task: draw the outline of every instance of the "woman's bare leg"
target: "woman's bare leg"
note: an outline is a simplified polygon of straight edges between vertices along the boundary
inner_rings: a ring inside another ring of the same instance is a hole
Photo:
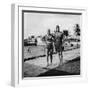
[[[52,51],[50,54],[50,59],[52,65],[52,58],[53,60]]]
[[[61,55],[61,60],[60,61],[62,66],[63,62],[63,54],[61,50],[61,54],[60,57]]]
[[[63,57],[62,52],[58,52],[58,55],[60,63],[59,65],[62,65],[63,63]]]
[[[59,61],[61,60],[60,56],[60,52],[58,52]],[[62,62],[60,62],[60,63],[61,63]]]
[[[46,54],[47,58],[47,67],[49,64],[49,51],[47,49],[47,56]]]

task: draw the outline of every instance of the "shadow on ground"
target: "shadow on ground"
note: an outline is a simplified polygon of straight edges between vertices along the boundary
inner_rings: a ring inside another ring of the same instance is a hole
[[[57,66],[57,67],[51,69],[46,67],[47,68],[38,67],[40,66],[33,65],[26,63],[24,65],[24,77],[39,77],[52,76],[60,76],[73,75],[80,75],[80,57],[76,57],[78,58],[73,59],[69,61],[68,61],[61,66]]]
[[[78,57],[74,59],[65,63],[61,66],[59,66],[53,69],[49,70],[46,72],[39,75],[38,76],[38,77],[45,76],[59,76],[72,75],[80,75],[80,57]]]

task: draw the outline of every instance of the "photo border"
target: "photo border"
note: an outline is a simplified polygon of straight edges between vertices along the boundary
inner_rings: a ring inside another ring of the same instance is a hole
[[[72,80],[72,82],[85,81],[86,79],[86,66],[84,64],[87,62],[83,61],[82,60],[81,66],[82,66],[83,64],[83,68],[81,67],[82,69],[81,71],[81,75],[77,76],[79,75],[71,76],[73,75],[67,76],[63,76],[47,77],[40,77],[23,79],[22,77],[23,71],[22,72],[23,68],[22,63],[23,63],[22,61],[23,57],[22,59],[23,53],[23,49],[24,43],[22,39],[24,38],[24,32],[23,27],[24,29],[23,21],[24,23],[23,18],[23,14],[22,10],[33,10],[35,11],[36,9],[37,13],[40,9],[42,13],[43,12],[50,11],[52,12],[54,9],[54,13],[57,12],[59,12],[66,13],[66,12],[70,14],[70,12],[75,14],[76,13],[81,13],[82,15],[82,29],[83,31],[86,27],[86,9],[84,8],[59,8],[43,7],[38,7],[25,5],[19,4],[13,4],[11,9],[12,13],[12,18],[11,16],[12,21],[11,23],[12,27],[11,25],[12,33],[12,53],[11,58],[12,56],[11,71],[11,82],[12,86],[27,86],[32,85],[32,81],[34,86],[36,81],[37,82],[39,78],[40,81],[41,79],[41,83],[42,85],[42,80],[46,80],[47,78],[50,82],[53,81],[49,79],[53,79],[54,80],[58,78],[59,80],[60,78],[59,82],[71,82]],[[82,34],[81,37],[82,39]],[[80,52],[81,54],[81,49]],[[38,85],[37,83],[35,84]],[[82,59],[82,57],[80,58]],[[82,46],[81,47],[82,49]],[[71,78],[71,81],[70,80]]]

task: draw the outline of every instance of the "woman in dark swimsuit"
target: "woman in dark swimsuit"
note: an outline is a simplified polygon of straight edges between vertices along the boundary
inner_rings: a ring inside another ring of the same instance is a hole
[[[50,34],[50,30],[49,28],[46,36],[46,42],[47,54],[47,67],[49,64],[49,57],[50,55],[50,59],[52,65],[53,53],[53,43],[54,39],[51,33]]]
[[[58,53],[58,56],[60,61],[60,65],[62,65],[63,61],[63,55],[62,50],[63,52],[62,47],[63,38],[63,34],[64,33],[60,32],[60,28],[58,24],[56,27],[55,38],[55,45],[56,53]]]

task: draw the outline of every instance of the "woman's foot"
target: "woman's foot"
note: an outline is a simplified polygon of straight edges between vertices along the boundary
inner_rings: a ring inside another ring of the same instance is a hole
[[[49,64],[49,62],[47,65],[48,68]]]

